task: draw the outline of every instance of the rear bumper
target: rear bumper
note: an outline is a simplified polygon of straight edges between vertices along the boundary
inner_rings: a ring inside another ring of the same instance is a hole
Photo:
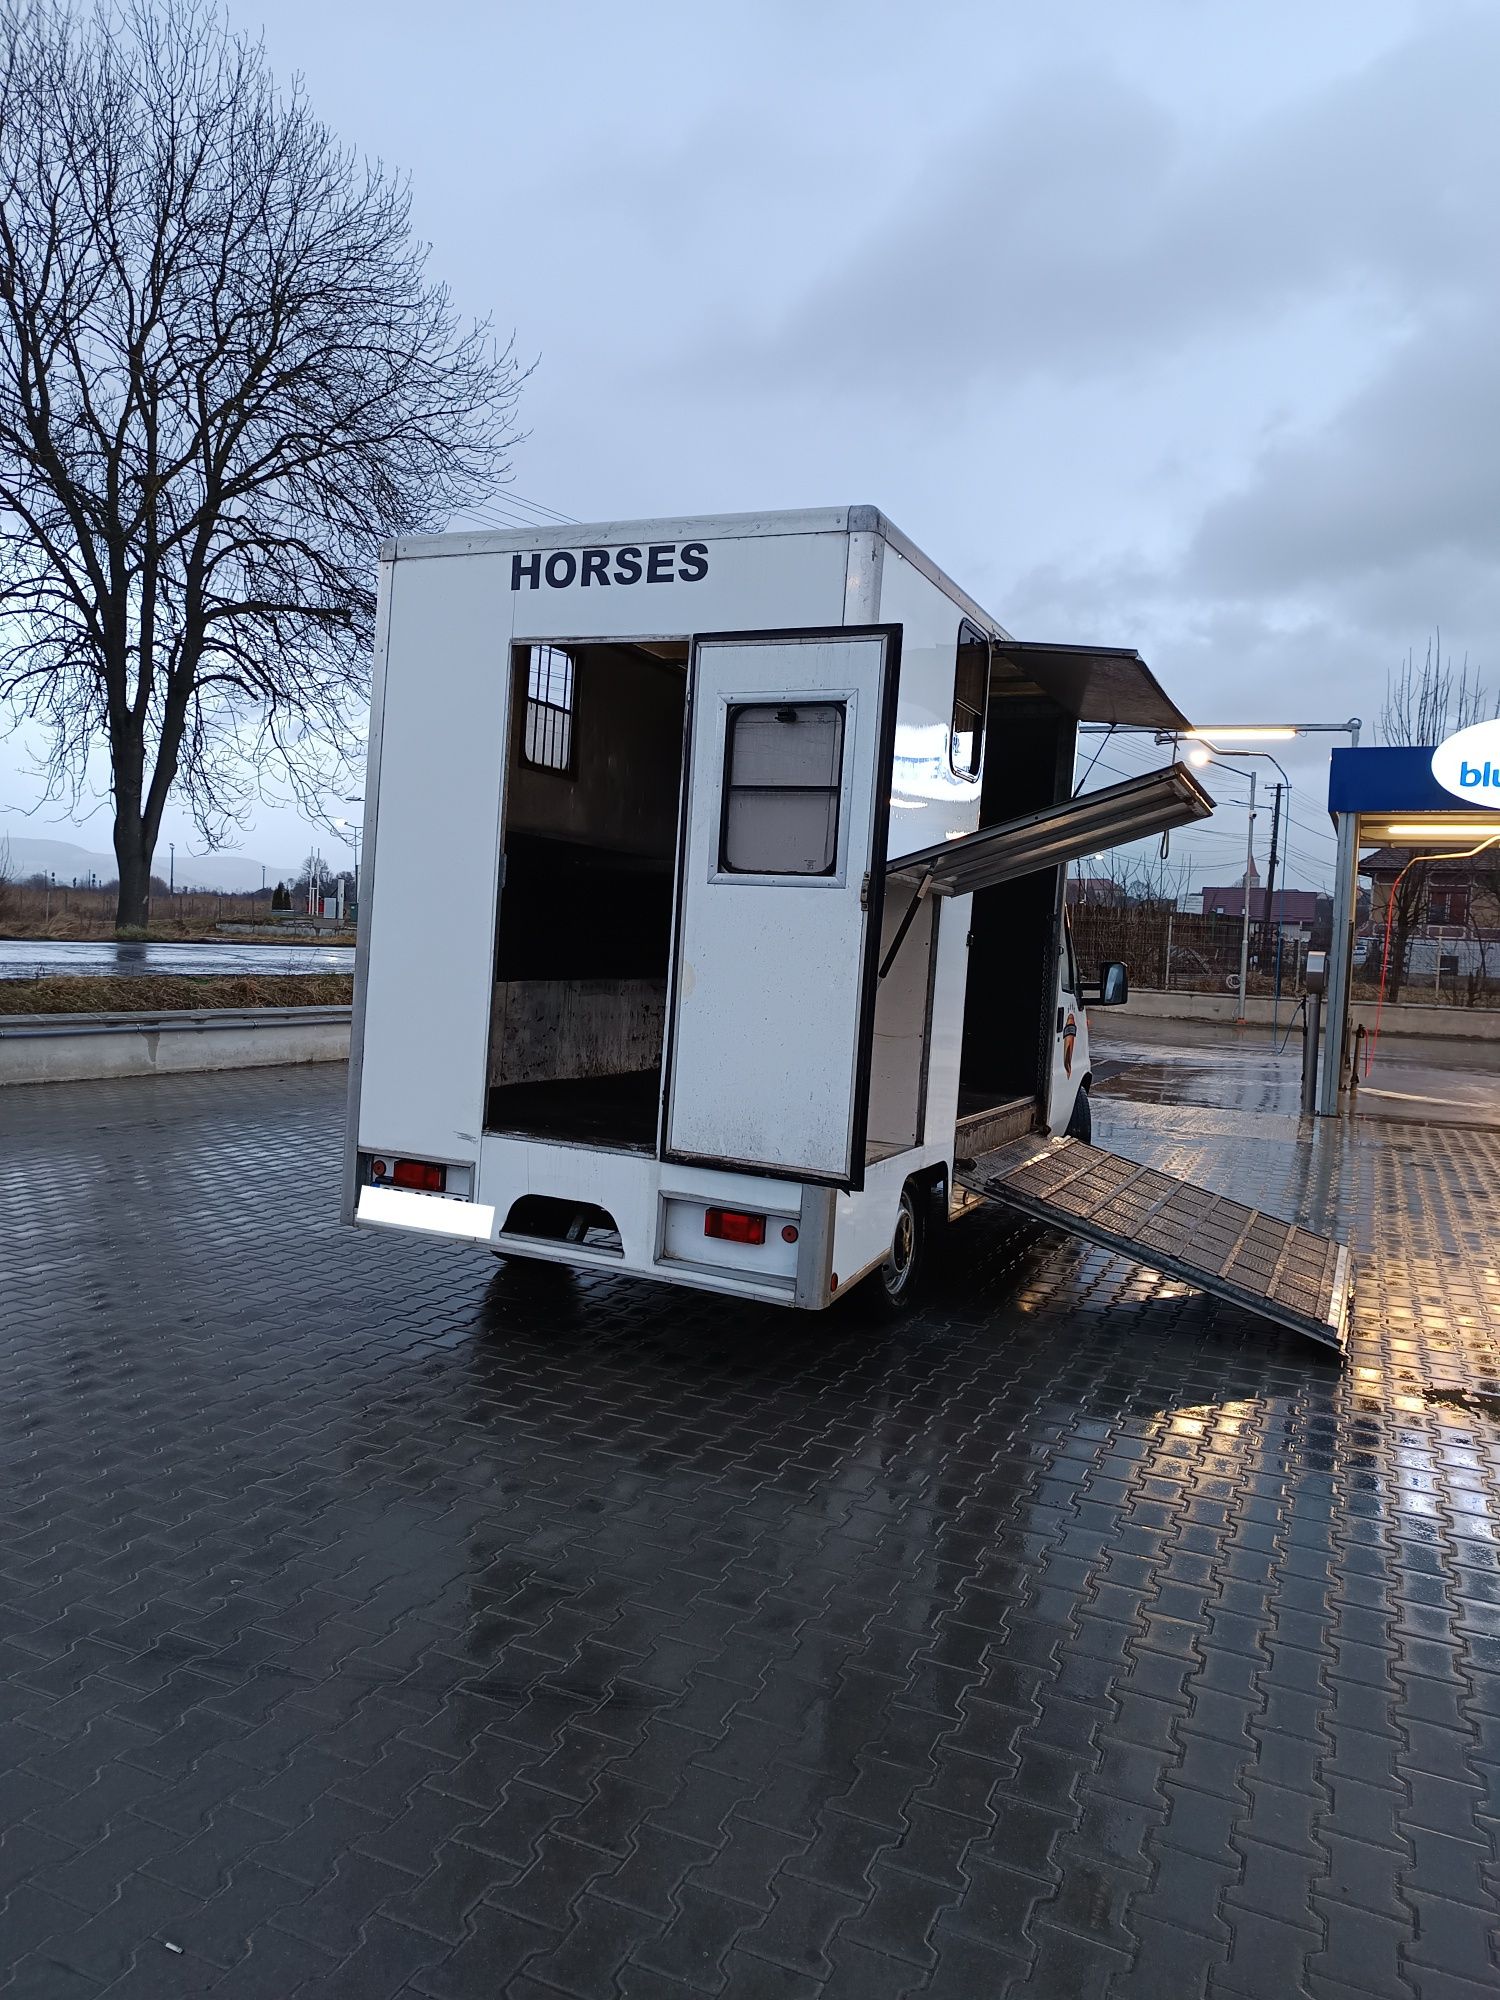
[[[494,1252],[815,1310],[831,1302],[833,1198],[829,1190],[743,1175],[673,1166],[643,1155],[605,1152],[484,1135],[471,1200],[368,1185],[358,1188],[354,1225],[445,1241],[478,1244]],[[506,1225],[526,1196],[601,1211],[614,1223],[619,1245],[575,1242]],[[766,1242],[757,1246],[708,1239],[703,1220],[709,1206],[731,1207],[766,1216]]]

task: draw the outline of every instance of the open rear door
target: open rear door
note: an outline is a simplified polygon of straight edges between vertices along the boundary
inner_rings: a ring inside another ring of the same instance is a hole
[[[883,880],[871,857],[884,856],[898,635],[889,627],[699,637],[690,666],[688,734],[663,1123],[663,1157],[848,1187],[862,1181],[870,1043]]]
[[[1080,1141],[1032,1135],[955,1165],[955,1180],[971,1192],[1123,1254],[1342,1352],[1346,1344],[1352,1265],[1348,1247],[1187,1182]]]

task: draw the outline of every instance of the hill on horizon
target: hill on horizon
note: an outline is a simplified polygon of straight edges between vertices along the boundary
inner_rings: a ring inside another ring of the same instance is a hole
[[[93,850],[62,840],[11,833],[0,818],[0,869],[5,868],[7,853],[10,878],[23,881],[34,873],[51,873],[60,884],[86,880],[91,873],[104,883],[115,879],[118,867],[112,852]],[[176,887],[230,893],[273,886],[279,880],[292,880],[298,867],[277,866],[238,854],[186,855],[179,846],[175,867]],[[153,872],[167,878],[166,842],[160,844]]]

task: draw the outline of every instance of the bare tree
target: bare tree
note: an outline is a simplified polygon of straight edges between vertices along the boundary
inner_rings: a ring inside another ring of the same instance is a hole
[[[1405,980],[1411,939],[1425,924],[1429,898],[1429,861],[1411,854],[1411,850],[1397,850],[1406,856],[1406,862],[1391,886],[1386,913],[1389,939],[1388,954],[1384,939],[1377,939],[1376,954],[1372,962],[1377,975],[1383,963],[1385,969],[1383,996],[1388,1001],[1397,1001]]]
[[[1383,742],[1392,745],[1434,745],[1454,731],[1486,719],[1492,708],[1478,668],[1471,669],[1465,653],[1455,681],[1451,657],[1444,659],[1440,630],[1428,641],[1423,666],[1418,669],[1411,649],[1394,674],[1388,674],[1386,697],[1381,713],[1380,731]],[[1500,713],[1500,702],[1496,702],[1493,712]]]
[[[89,762],[108,751],[122,928],[147,921],[152,859],[169,791],[178,785],[209,845],[221,845],[261,785],[282,785],[316,808],[355,741],[372,624],[376,539],[439,524],[490,486],[504,465],[520,373],[483,326],[464,330],[411,232],[407,185],[340,146],[311,113],[298,83],[278,92],[257,46],[233,36],[206,0],[127,0],[80,15],[61,0],[0,0],[0,693],[18,722],[40,726],[49,797],[76,800],[96,781]]]
[[[1417,667],[1412,649],[1389,679],[1380,721],[1381,740],[1390,745],[1435,745],[1452,732],[1485,719],[1490,712],[1500,713],[1500,702],[1491,705],[1478,667],[1471,669],[1466,653],[1455,676],[1451,656],[1444,657],[1440,629],[1429,639],[1421,668]],[[1389,919],[1389,957],[1384,990],[1385,999],[1395,1001],[1404,985],[1411,937],[1425,924],[1429,885],[1429,863],[1418,859],[1398,879],[1391,890],[1394,907]]]
[[[1086,894],[1080,893],[1080,899],[1113,907],[1135,905],[1177,908],[1191,890],[1192,866],[1187,859],[1172,861],[1158,849],[1145,854],[1128,849],[1110,849],[1090,859],[1088,876],[1080,876],[1080,882],[1092,885]]]

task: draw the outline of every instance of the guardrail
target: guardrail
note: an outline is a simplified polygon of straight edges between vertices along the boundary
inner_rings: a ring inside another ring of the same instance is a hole
[[[348,1006],[180,1010],[154,1012],[0,1016],[0,1085],[186,1072],[347,1059],[352,1011]]]

